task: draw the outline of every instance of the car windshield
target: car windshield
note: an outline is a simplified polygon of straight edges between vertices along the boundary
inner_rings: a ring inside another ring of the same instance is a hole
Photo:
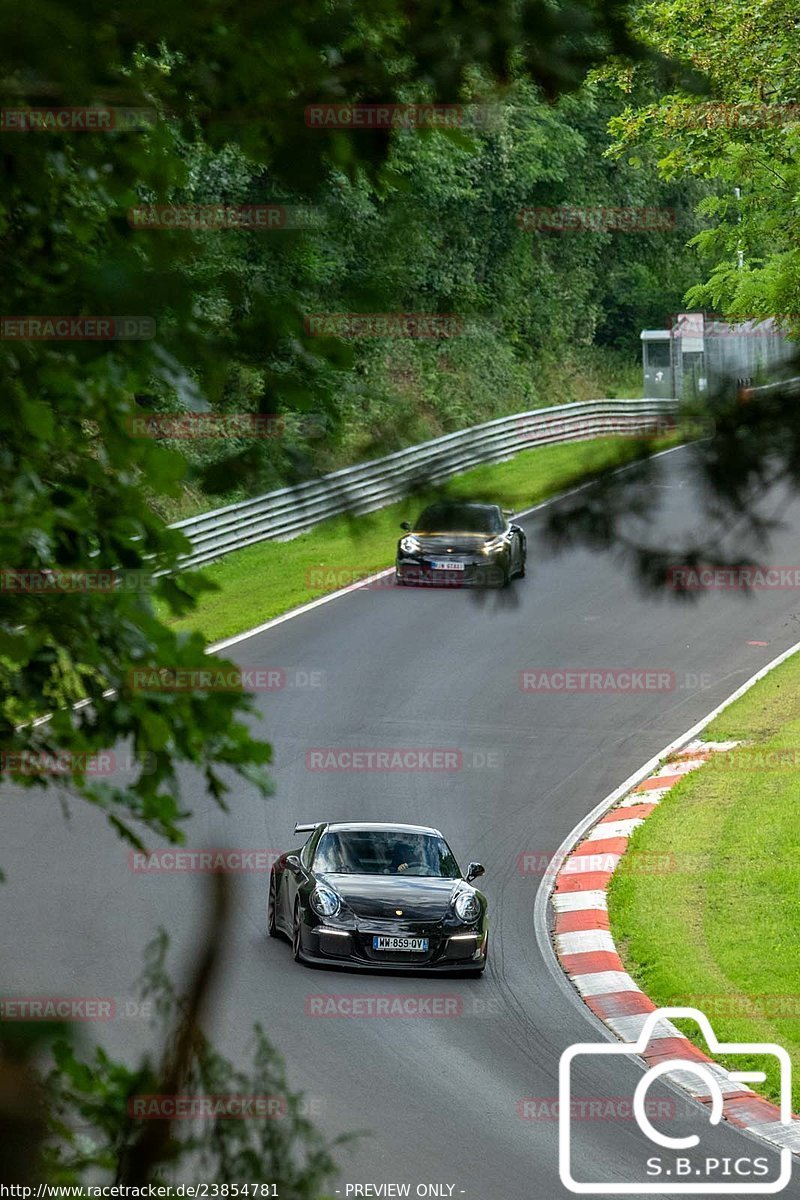
[[[452,504],[436,504],[425,509],[414,525],[414,530],[420,532],[439,532],[443,533],[470,532],[485,534],[500,533],[505,526],[498,508],[488,505]]]
[[[397,831],[356,831],[328,831],[321,838],[316,851],[313,868],[316,872],[329,873],[420,876],[457,879],[462,875],[450,849],[441,837],[431,834]]]

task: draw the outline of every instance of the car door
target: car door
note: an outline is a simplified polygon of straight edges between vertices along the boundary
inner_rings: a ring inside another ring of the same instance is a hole
[[[299,851],[287,852],[279,865],[280,871],[277,893],[277,905],[276,920],[279,927],[290,933],[292,926],[295,900],[302,882],[305,877],[305,873]]]

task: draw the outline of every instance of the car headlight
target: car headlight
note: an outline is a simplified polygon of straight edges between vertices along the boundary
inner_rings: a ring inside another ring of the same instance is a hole
[[[335,916],[341,910],[341,901],[338,895],[331,889],[321,885],[316,885],[310,896],[310,905],[317,915],[324,918]]]
[[[490,540],[482,545],[482,553],[487,555],[497,553],[504,549],[505,545],[505,539],[501,536]]]
[[[421,546],[419,540],[411,534],[401,539],[400,544],[401,551],[406,554],[414,554],[420,551]]]
[[[480,902],[476,894],[471,891],[461,891],[457,896],[454,904],[455,912],[459,919],[464,922],[473,922],[479,917],[481,909]]]

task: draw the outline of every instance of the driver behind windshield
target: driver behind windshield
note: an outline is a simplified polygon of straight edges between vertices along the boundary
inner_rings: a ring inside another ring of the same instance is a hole
[[[407,871],[411,866],[422,866],[420,850],[421,846],[414,847],[411,843],[397,843],[393,852],[391,868],[392,873],[402,873]]]

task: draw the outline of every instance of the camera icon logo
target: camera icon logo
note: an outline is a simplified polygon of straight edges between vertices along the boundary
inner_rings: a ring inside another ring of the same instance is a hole
[[[789,1184],[792,1169],[791,1150],[787,1147],[780,1149],[780,1171],[777,1178],[755,1180],[738,1174],[733,1178],[713,1179],[713,1167],[732,1160],[698,1156],[696,1162],[684,1156],[669,1161],[686,1166],[678,1169],[653,1169],[659,1180],[648,1179],[626,1182],[588,1182],[575,1179],[573,1170],[572,1085],[574,1060],[589,1057],[596,1068],[598,1060],[622,1056],[629,1058],[644,1055],[659,1026],[670,1018],[690,1018],[698,1024],[710,1054],[772,1057],[778,1062],[780,1087],[780,1125],[792,1125],[791,1098],[791,1063],[786,1049],[774,1043],[735,1043],[719,1042],[706,1015],[697,1009],[689,1007],[668,1007],[649,1013],[635,1042],[579,1043],[571,1045],[562,1053],[559,1068],[559,1170],[562,1183],[571,1193],[589,1195],[662,1194],[737,1195],[776,1194]],[[711,1064],[687,1058],[670,1058],[648,1069],[641,1077],[634,1091],[631,1105],[635,1122],[650,1143],[671,1155],[696,1149],[702,1141],[697,1133],[675,1138],[655,1128],[647,1114],[647,1092],[656,1081],[675,1072],[690,1073],[703,1082],[705,1094],[710,1097],[709,1114],[697,1124],[717,1126],[723,1118],[724,1098],[719,1076],[710,1069]],[[765,1081],[765,1071],[727,1071],[729,1082],[745,1085]],[[742,1157],[736,1160],[737,1169],[742,1162],[768,1162],[767,1158],[755,1159]],[[767,1170],[755,1170],[750,1175],[764,1175]],[[670,1026],[673,1036],[680,1036],[679,1031]],[[661,1162],[656,1158],[648,1160],[648,1164]]]

